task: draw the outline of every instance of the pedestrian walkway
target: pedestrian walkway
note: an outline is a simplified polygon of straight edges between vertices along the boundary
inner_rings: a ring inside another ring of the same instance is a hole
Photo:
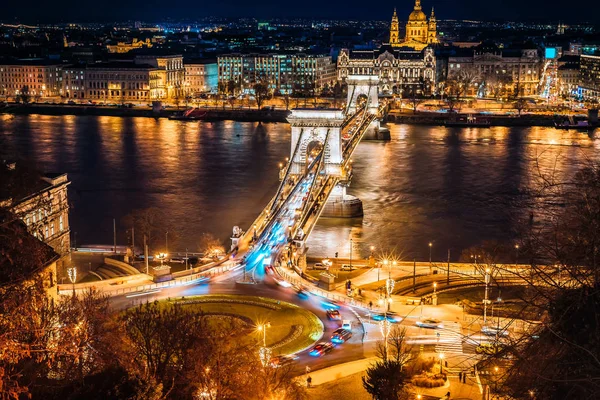
[[[461,326],[459,323],[453,322],[444,322],[444,329],[439,329],[437,332],[438,341],[436,345],[435,349],[437,353],[446,353],[463,354]]]

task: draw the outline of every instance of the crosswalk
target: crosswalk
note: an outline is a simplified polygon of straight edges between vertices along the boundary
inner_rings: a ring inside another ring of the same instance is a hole
[[[435,346],[435,351],[438,353],[444,353],[463,354],[462,338],[461,329],[461,324],[454,322],[444,322],[444,328],[437,330],[437,342]]]

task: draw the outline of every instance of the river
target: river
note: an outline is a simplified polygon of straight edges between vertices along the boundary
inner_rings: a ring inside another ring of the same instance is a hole
[[[164,210],[178,228],[181,237],[178,247],[196,250],[200,233],[209,232],[227,241],[234,224],[246,229],[274,193],[278,184],[278,165],[290,153],[290,127],[286,124],[264,124],[240,122],[185,122],[146,118],[1,115],[0,120],[0,155],[6,158],[23,158],[33,161],[46,172],[67,172],[71,182],[69,195],[72,206],[70,217],[72,231],[77,233],[77,244],[112,243],[112,218],[117,220],[118,240],[124,244],[126,227],[121,224],[122,218],[134,209],[155,206]],[[535,127],[470,129],[389,124],[392,140],[388,142],[361,142],[353,158],[354,176],[348,192],[363,200],[365,218],[348,220],[321,219],[309,239],[310,254],[322,256],[348,256],[352,237],[353,257],[368,255],[370,246],[375,246],[377,252],[402,254],[404,259],[426,259],[429,255],[428,243],[432,242],[433,259],[445,259],[449,248],[453,259],[457,259],[462,250],[486,240],[511,241],[521,216],[531,211],[519,207],[527,193],[537,185],[539,170],[558,179],[567,179],[590,159],[597,160],[600,154],[600,140],[593,140],[583,133]]]

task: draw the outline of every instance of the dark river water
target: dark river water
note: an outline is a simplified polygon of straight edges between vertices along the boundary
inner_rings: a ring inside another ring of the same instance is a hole
[[[179,228],[180,248],[197,249],[200,233],[209,232],[226,241],[234,225],[247,228],[277,189],[278,164],[290,154],[290,127],[286,124],[262,124],[225,121],[215,123],[170,121],[165,119],[102,117],[50,116],[2,116],[0,120],[0,153],[3,157],[30,159],[46,172],[67,172],[72,183],[69,194],[72,205],[70,216],[72,231],[77,233],[77,244],[112,243],[112,220],[116,217],[119,241],[125,241],[125,228],[119,221],[134,209],[155,206],[164,210]],[[455,260],[462,250],[486,240],[511,241],[520,216],[530,212],[517,206],[529,190],[536,187],[539,170],[558,179],[567,179],[590,159],[597,160],[600,154],[600,140],[593,140],[583,133],[545,128],[515,128],[467,129],[402,125],[390,125],[391,142],[362,142],[353,157],[354,177],[348,192],[363,200],[364,218],[351,220],[321,219],[309,239],[310,254],[332,256],[337,251],[341,257],[348,255],[352,236],[353,256],[367,256],[371,245],[376,246],[378,252],[403,252],[403,258],[426,259],[429,255],[428,242],[433,241],[433,258],[444,258],[449,247]]]

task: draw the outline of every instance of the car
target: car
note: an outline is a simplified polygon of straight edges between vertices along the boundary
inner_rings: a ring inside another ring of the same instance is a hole
[[[330,320],[341,320],[341,315],[339,311],[335,309],[331,309],[326,311],[327,318]]]
[[[476,353],[479,354],[491,355],[495,355],[502,351],[504,348],[504,346],[500,344],[484,343],[480,343],[476,348]]]
[[[349,330],[341,328],[335,330],[331,336],[331,342],[335,344],[339,344],[344,343],[352,337],[352,332]]]
[[[328,300],[324,299],[321,304],[327,310],[338,310],[341,308],[339,304],[336,302],[332,300]]]
[[[426,318],[416,321],[416,325],[422,328],[436,329],[440,329],[443,328],[443,324],[440,320],[430,318]]]
[[[328,270],[328,266],[327,266],[322,263],[315,263],[314,265],[314,269],[317,270]]]
[[[377,313],[373,314],[372,319],[375,321],[380,321],[387,320],[392,323],[402,322],[402,318],[393,312],[383,312],[381,313]]]
[[[319,357],[324,355],[332,351],[334,347],[332,343],[326,342],[321,342],[313,346],[309,352],[309,356],[310,355],[314,357]]]
[[[358,268],[355,267],[357,266],[353,266],[348,264],[343,264],[340,269],[340,270],[345,271],[352,271]]]
[[[272,357],[270,363],[272,368],[279,368],[288,365],[292,363],[297,359],[298,359],[298,356],[292,355],[282,355],[278,356]]]
[[[301,299],[305,300],[309,298],[309,292],[303,289],[297,289],[296,292],[298,297]]]
[[[509,331],[501,327],[485,326],[481,328],[481,333],[482,333],[487,336],[509,336]]]

